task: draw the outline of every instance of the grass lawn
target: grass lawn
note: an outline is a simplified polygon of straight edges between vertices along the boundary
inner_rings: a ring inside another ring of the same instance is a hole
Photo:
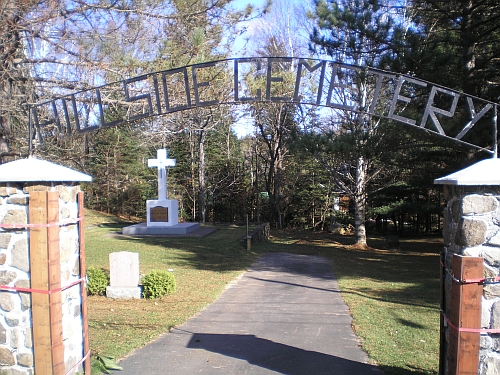
[[[354,248],[350,245],[355,241],[350,237],[336,236],[306,232],[293,233],[281,233],[273,239],[266,250],[293,252],[322,255],[332,260],[333,268],[341,290],[343,298],[349,307],[353,318],[353,327],[361,340],[363,348],[386,374],[413,375],[438,374],[439,336],[439,255],[443,247],[441,238],[413,239],[401,239],[401,251],[376,250],[384,248],[384,240],[370,237],[367,243],[374,248],[363,250]]]
[[[306,232],[274,232],[271,242],[256,244],[249,253],[238,241],[247,234],[245,227],[225,226],[207,238],[147,238],[137,239],[115,235],[125,224],[114,217],[86,211],[86,239],[87,265],[109,269],[108,253],[119,251],[139,252],[141,273],[145,274],[154,269],[173,269],[177,284],[177,292],[159,300],[110,300],[104,297],[89,296],[89,327],[92,353],[120,358],[154,339],[172,327],[185,321],[217,298],[229,282],[233,280],[251,264],[261,252],[278,251],[320,255],[330,258],[344,298],[350,308],[354,319],[353,325],[370,357],[388,374],[437,374],[439,327],[439,253],[443,247],[439,239],[412,240],[401,241],[401,251],[361,250],[352,248],[353,238]],[[373,238],[368,244],[375,248],[383,248],[383,242]]]
[[[89,317],[89,334],[92,353],[120,358],[156,338],[170,328],[185,321],[217,298],[227,284],[233,280],[257,258],[258,252],[248,252],[238,241],[246,235],[246,228],[234,226],[225,226],[206,238],[134,238],[115,235],[126,223],[112,216],[103,215],[90,211],[85,212],[87,265],[109,270],[109,253],[120,251],[139,252],[140,268],[141,274],[145,274],[154,269],[173,269],[177,284],[177,292],[171,295],[158,300],[113,300],[98,296],[88,297]],[[101,373],[96,370],[92,372]]]

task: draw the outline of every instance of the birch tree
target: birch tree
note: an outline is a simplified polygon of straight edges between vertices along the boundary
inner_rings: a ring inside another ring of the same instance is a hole
[[[318,160],[331,171],[340,190],[351,198],[355,212],[355,237],[357,246],[366,246],[366,230],[365,226],[368,183],[380,173],[373,159],[379,132],[380,120],[367,115],[370,103],[369,99],[375,87],[374,79],[360,71],[340,68],[332,79],[337,79],[340,87],[348,86],[353,88],[347,95],[343,89],[336,92],[338,102],[344,103],[344,109],[354,105],[356,111],[339,109],[333,111],[330,119],[322,131],[311,136],[308,140],[316,143],[310,145]],[[329,55],[337,62],[362,66],[377,66],[391,47],[391,38],[397,27],[390,15],[382,5],[388,2],[359,0],[344,0],[333,3],[322,0],[318,0],[313,14],[318,24],[311,35],[312,48],[316,53]],[[328,153],[334,153],[339,156],[334,160],[329,159]]]

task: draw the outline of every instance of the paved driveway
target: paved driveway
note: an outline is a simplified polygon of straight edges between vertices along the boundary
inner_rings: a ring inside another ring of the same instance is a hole
[[[306,375],[335,374],[358,375],[383,374],[377,367],[369,364],[367,356],[359,347],[358,342],[351,329],[351,318],[347,307],[341,298],[337,284],[328,261],[321,257],[282,253],[267,253],[262,255],[243,276],[229,286],[219,299],[183,325],[172,330],[155,341],[134,352],[120,363],[124,370],[116,373],[122,375],[161,375],[165,374],[186,375],[200,374],[217,375],[241,374],[256,375],[273,374]]]

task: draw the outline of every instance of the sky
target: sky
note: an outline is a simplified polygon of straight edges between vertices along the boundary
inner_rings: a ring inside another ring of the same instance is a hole
[[[257,18],[241,23],[241,26],[247,28],[246,34],[238,37],[234,45],[232,57],[244,57],[245,55],[243,49],[245,42],[245,36],[247,38],[257,31],[262,27],[262,20]],[[307,4],[312,4],[312,0],[269,0],[272,1],[270,14],[273,12],[273,5],[279,9],[281,3],[281,8],[294,12],[294,6],[303,6]],[[235,9],[240,10],[244,10],[247,5],[249,4],[253,5],[255,9],[263,9],[267,3],[267,0],[235,0],[232,4]],[[292,14],[292,26],[298,26],[293,24],[295,18]]]
[[[241,35],[237,37],[233,47],[232,57],[244,57],[244,53],[243,49],[245,46],[245,37],[247,37],[251,34],[252,30],[258,23],[258,19],[254,19],[242,23],[241,27],[247,27],[247,32],[245,35]],[[260,8],[264,6],[267,0],[237,0],[232,3],[236,10],[243,10],[249,4],[253,5],[256,8]]]
[[[256,54],[252,52],[252,45],[246,45],[246,39],[250,37],[258,30],[257,28],[262,26],[260,19],[254,19],[242,23],[242,27],[246,27],[248,31],[244,34],[237,37],[233,47],[231,57],[251,57]],[[242,111],[238,113],[241,117],[233,126],[234,130],[239,137],[241,137],[254,132],[252,116]],[[233,3],[234,8],[238,10],[243,10],[249,4],[253,5],[256,8],[263,8],[266,4],[268,0],[235,0]],[[286,4],[291,4],[295,3],[299,4],[304,3],[304,0],[281,0]],[[273,2],[275,3],[280,0],[276,0]],[[251,44],[251,37],[249,42]]]
[[[238,137],[243,137],[253,132],[253,120],[250,115],[243,111],[239,111],[238,115],[242,117],[232,126]],[[248,33],[244,35],[237,37],[234,44],[232,53],[232,57],[245,57],[246,55],[244,50],[245,44],[245,39],[252,30],[252,28],[256,26],[258,22],[257,20],[253,20],[244,22],[242,26],[247,27]],[[265,5],[266,0],[236,0],[233,4],[237,10],[243,10],[249,3],[256,7],[261,7]]]

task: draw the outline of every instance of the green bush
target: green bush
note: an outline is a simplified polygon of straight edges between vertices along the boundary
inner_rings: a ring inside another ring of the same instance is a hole
[[[170,272],[165,271],[161,270],[154,270],[142,278],[143,292],[143,297],[151,299],[159,298],[165,295],[175,292],[176,288],[176,283],[174,275]]]
[[[106,287],[107,287],[109,283],[109,279],[103,269],[92,267],[88,267],[87,272],[87,295],[104,295],[106,291]]]

